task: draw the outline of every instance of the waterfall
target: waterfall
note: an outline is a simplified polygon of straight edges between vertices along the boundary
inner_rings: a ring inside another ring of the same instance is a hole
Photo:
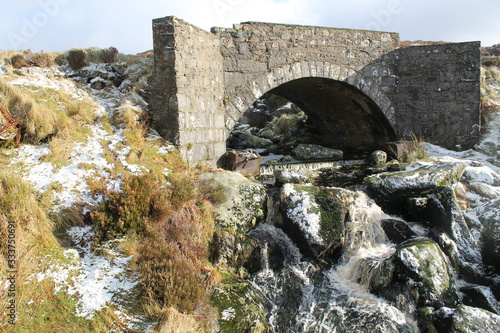
[[[374,275],[384,269],[380,266],[395,252],[394,246],[388,242],[379,221],[388,217],[379,207],[362,192],[349,192],[353,195],[349,199],[349,218],[346,224],[346,238],[341,259],[338,264],[332,267],[321,267],[304,257],[295,243],[279,228],[275,226],[276,216],[271,216],[251,232],[251,237],[259,240],[262,245],[262,254],[268,256],[271,248],[282,253],[282,263],[276,268],[266,266],[252,276],[252,283],[258,288],[271,304],[269,321],[274,332],[384,332],[418,332],[416,325],[399,310],[382,299],[377,297],[369,291],[371,281]],[[268,211],[272,214],[277,214],[276,193],[270,193],[268,207],[276,207]]]

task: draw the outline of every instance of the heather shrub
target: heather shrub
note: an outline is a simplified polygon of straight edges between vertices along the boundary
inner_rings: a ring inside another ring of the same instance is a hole
[[[13,56],[12,56],[10,60],[10,61],[12,65],[15,69],[19,69],[24,67],[28,67],[29,65],[28,61],[26,59],[23,55],[17,54]]]
[[[71,68],[75,70],[78,70],[82,68],[87,65],[86,53],[84,50],[78,49],[73,49],[69,51],[68,58],[69,63]]]
[[[104,63],[114,63],[118,61],[118,50],[114,47],[109,47],[111,48],[101,50],[99,54],[100,60]]]

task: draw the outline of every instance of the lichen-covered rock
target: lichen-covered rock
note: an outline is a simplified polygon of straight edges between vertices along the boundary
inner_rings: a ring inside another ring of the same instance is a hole
[[[416,239],[403,244],[399,246],[395,254],[396,273],[399,280],[405,282],[407,286],[419,304],[427,306],[454,306],[457,300],[457,296],[452,275],[451,275],[444,255],[439,247],[433,242],[427,239]]]
[[[255,245],[253,241],[243,234],[238,233],[233,230],[219,230],[215,230],[210,247],[210,261],[216,266],[220,268],[229,269],[234,268],[236,270],[248,264],[251,259],[251,255],[255,249]]]
[[[343,158],[343,153],[341,150],[324,147],[319,145],[309,144],[300,144],[294,148],[292,152],[298,159],[305,160],[320,159],[339,160]]]
[[[212,188],[220,190],[224,193],[225,200],[215,205],[215,226],[219,229],[230,229],[242,234],[246,233],[253,228],[258,221],[263,219],[265,214],[266,200],[266,190],[264,185],[257,181],[248,179],[236,172],[224,171],[204,174],[199,177],[200,181],[205,181],[209,183]]]
[[[215,231],[211,247],[211,259],[213,264],[219,267],[238,269],[242,265],[244,265],[254,249],[252,242],[246,237],[246,233],[254,227],[256,223],[264,218],[265,212],[267,194],[264,185],[256,181],[248,179],[236,172],[223,171],[223,172],[210,173],[204,174],[199,177],[199,181],[206,182],[214,189],[222,192],[225,199],[221,202],[214,205],[215,211]]]
[[[347,212],[347,209],[340,198],[335,193],[336,189],[329,189],[308,185],[286,184],[281,188],[281,210],[283,214],[285,228],[290,235],[305,253],[314,257],[328,257],[334,255],[335,251],[343,244],[344,240],[345,227],[344,224]]]
[[[266,318],[265,300],[256,288],[249,282],[245,280],[230,278],[215,289],[211,297],[212,302],[219,310],[220,315],[219,324],[221,333],[245,332],[252,333],[262,333],[268,331],[268,324]]]

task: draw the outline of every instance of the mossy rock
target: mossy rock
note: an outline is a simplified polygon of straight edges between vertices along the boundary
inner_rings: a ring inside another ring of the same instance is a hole
[[[219,324],[221,333],[247,332],[250,333],[259,333],[270,332],[267,320],[267,312],[265,306],[265,300],[258,290],[248,281],[235,278],[230,278],[222,282],[220,286],[215,289],[211,297],[213,304],[218,308],[220,313]]]
[[[453,278],[444,255],[438,245],[428,239],[420,238],[401,244],[394,255],[396,268],[396,275],[399,280],[405,283],[417,302],[421,305],[426,306],[452,306],[456,305],[457,297]]]
[[[316,258],[331,258],[335,256],[343,243],[345,234],[345,222],[347,209],[343,202],[336,194],[335,190],[311,185],[285,184],[281,190],[281,209],[283,216],[285,229],[305,253]]]

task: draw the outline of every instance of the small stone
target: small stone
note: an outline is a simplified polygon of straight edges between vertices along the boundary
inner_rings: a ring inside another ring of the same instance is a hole
[[[377,150],[370,154],[370,155],[368,159],[369,164],[373,166],[378,166],[386,163],[387,161],[387,153],[381,150]]]

